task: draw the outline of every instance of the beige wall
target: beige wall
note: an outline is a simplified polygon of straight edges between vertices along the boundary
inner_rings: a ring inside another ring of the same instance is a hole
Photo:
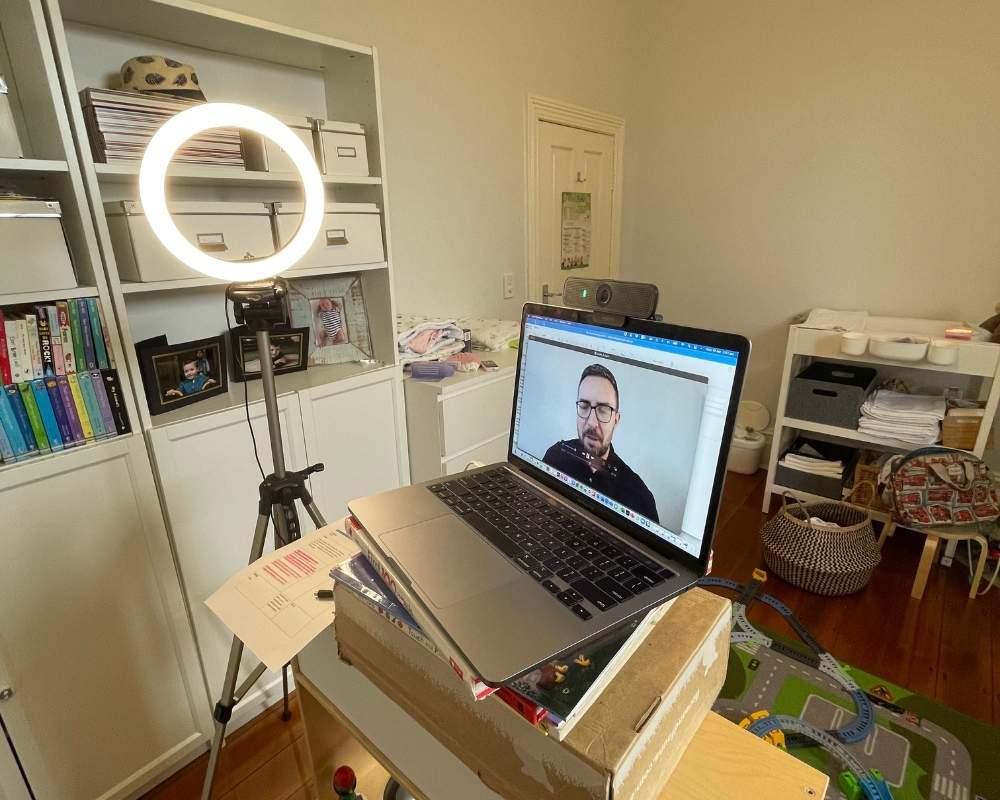
[[[214,6],[379,48],[398,306],[402,311],[518,317],[524,298],[525,266],[524,110],[527,92],[553,96],[609,112],[622,114],[631,78],[628,66],[631,16],[600,0],[504,0],[500,2],[459,2],[444,0],[283,0],[208,0]],[[515,273],[515,300],[501,300],[501,274]]]
[[[752,337],[754,349],[746,395],[775,406],[788,318],[812,306],[863,308],[885,314],[965,318],[976,324],[991,315],[1000,287],[1000,3],[844,0],[836,3],[694,0],[644,3],[636,50],[644,66],[629,117],[622,263],[627,277],[659,283],[664,315],[684,323],[735,330]]]

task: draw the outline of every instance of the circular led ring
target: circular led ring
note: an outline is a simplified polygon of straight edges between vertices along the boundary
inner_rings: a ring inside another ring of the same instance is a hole
[[[185,264],[206,275],[226,281],[254,281],[274,276],[296,264],[310,248],[319,232],[325,212],[325,196],[323,183],[313,155],[295,133],[273,116],[252,107],[229,103],[209,103],[188,109],[172,117],[152,137],[141,163],[139,174],[139,191],[143,210],[152,230],[168,250]],[[266,137],[283,149],[295,166],[301,180],[304,192],[303,214],[298,228],[290,241],[271,256],[237,261],[227,261],[210,256],[188,241],[173,222],[166,202],[164,184],[170,163],[177,150],[191,137],[206,130],[221,127],[246,129]]]

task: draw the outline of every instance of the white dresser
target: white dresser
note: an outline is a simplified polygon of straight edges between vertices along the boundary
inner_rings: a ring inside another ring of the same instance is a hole
[[[494,352],[479,353],[483,358],[495,360],[501,369],[493,372],[459,373],[437,382],[405,378],[404,383],[411,480],[415,483],[462,471],[471,460],[486,464],[506,460],[516,368],[517,350]]]

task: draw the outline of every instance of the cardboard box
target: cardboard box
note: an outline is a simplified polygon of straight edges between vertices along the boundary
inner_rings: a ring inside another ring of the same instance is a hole
[[[341,658],[354,666],[479,776],[486,785],[501,796],[521,800],[622,800],[652,800],[658,797],[689,742],[715,700],[726,675],[730,631],[730,602],[697,588],[677,598],[663,618],[562,743],[544,735],[494,696],[475,703],[447,665],[385,621],[342,585],[335,588],[335,630]]]

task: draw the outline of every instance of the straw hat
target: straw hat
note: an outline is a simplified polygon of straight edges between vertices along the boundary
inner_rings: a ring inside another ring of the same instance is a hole
[[[120,71],[123,90],[147,93],[162,93],[194,100],[206,100],[205,96],[200,86],[197,74],[192,66],[158,55],[152,56],[141,56],[130,59],[123,64]]]

